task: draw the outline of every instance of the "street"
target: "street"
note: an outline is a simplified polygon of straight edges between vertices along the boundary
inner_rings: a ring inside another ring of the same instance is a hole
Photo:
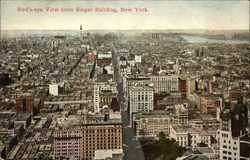
[[[125,101],[125,97],[123,89],[122,80],[122,78],[120,74],[118,60],[118,56],[116,51],[114,47],[114,49],[112,53],[112,61],[114,68],[114,74],[115,80],[117,84],[118,96],[119,103],[121,108],[121,113],[123,125],[123,147],[124,155],[123,159],[126,160],[145,160],[143,152],[141,148],[139,140],[136,139],[135,136],[133,129],[129,126],[130,124],[129,118],[128,115],[129,115],[127,107]]]

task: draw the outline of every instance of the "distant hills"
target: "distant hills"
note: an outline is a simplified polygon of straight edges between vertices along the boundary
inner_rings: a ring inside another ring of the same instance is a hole
[[[93,33],[109,33],[107,32],[130,34],[139,34],[147,32],[158,33],[182,35],[197,36],[209,38],[214,39],[224,40],[228,39],[249,40],[250,38],[249,30],[217,30],[197,29],[170,29],[168,30],[84,30],[84,32]],[[7,37],[16,37],[25,36],[30,35],[28,36],[35,35],[56,35],[54,34],[63,35],[77,35],[79,34],[79,30],[1,30],[1,36],[2,38]]]

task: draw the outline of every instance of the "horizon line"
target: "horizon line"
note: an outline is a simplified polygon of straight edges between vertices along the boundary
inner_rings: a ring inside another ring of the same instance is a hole
[[[155,30],[159,31],[166,30],[207,30],[222,31],[243,30],[248,30],[249,32],[249,29],[241,29],[243,28],[239,29],[235,28],[236,29],[209,29],[205,28],[207,29],[197,28],[193,28],[188,29],[86,29],[82,31],[140,31],[144,30],[149,31]],[[70,31],[78,31],[81,29],[0,29],[2,31],[27,31],[32,30],[47,31],[51,31],[58,30],[63,31],[61,30],[67,31],[65,30]]]

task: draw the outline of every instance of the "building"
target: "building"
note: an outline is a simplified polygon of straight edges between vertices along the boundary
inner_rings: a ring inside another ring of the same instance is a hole
[[[217,133],[218,128],[219,130],[219,123],[217,119],[218,118],[216,118],[210,114],[202,113],[199,114],[196,114],[191,116],[193,117],[188,120],[188,124],[194,128],[199,129],[199,130],[208,129],[212,132],[213,131],[214,131],[216,135]]]
[[[142,56],[140,55],[135,55],[135,63],[141,63],[142,61]]]
[[[97,62],[97,66],[104,67],[110,65],[112,60],[111,58],[105,58],[99,59],[98,57]]]
[[[59,130],[54,132],[54,153],[55,157],[63,157],[74,158],[78,158],[82,157],[82,142],[83,144],[82,138],[82,134],[81,130],[77,129],[76,130],[72,129],[73,130]]]
[[[95,83],[94,88],[94,98],[93,96],[94,100],[93,99],[94,103],[94,112],[100,112],[101,108],[100,107],[100,102],[105,100],[106,102],[106,100],[111,102],[111,101],[113,97],[113,93],[116,93],[117,95],[117,91],[115,83],[109,83],[101,82],[99,83]],[[110,92],[108,93],[112,92],[110,96],[107,96],[110,98],[106,98],[104,97],[100,94],[102,92]],[[103,98],[101,101],[101,97],[103,97]]]
[[[97,56],[95,52],[93,53],[88,53],[87,57],[87,61],[90,62],[94,62],[96,60]]]
[[[197,90],[197,83],[195,79],[188,78],[186,82],[187,82],[186,86],[187,88],[187,92],[186,90],[187,94],[186,92],[187,96],[187,99],[189,99],[191,94],[195,91]]]
[[[201,103],[200,109],[202,113],[208,113],[213,115],[216,116],[220,109],[222,104],[222,99],[220,97],[214,96],[202,96],[200,100],[200,105]]]
[[[58,84],[53,84],[49,85],[49,94],[54,96],[58,96],[59,94],[59,88]]]
[[[12,81],[8,73],[0,73],[0,87],[11,84],[12,82]]]
[[[247,114],[248,111],[247,106],[243,101],[243,97],[238,97],[237,103],[234,104],[229,102],[226,102],[222,111],[220,115],[221,120],[220,122],[221,124],[219,132],[220,159],[222,160],[227,159],[236,160],[240,159],[241,160],[245,160],[249,159],[250,149],[249,147],[250,145],[249,131],[247,131],[248,121],[247,117],[248,118]]]
[[[83,36],[83,29],[81,24],[80,26],[80,37],[82,40]]]
[[[110,90],[101,90],[99,93],[99,100],[100,100],[99,104],[100,106],[109,105],[111,104],[112,99],[116,97],[118,95]]]
[[[106,149],[104,150],[115,149],[122,149],[122,123],[117,121],[113,123],[109,122],[101,124],[87,124],[82,127],[83,139],[83,158],[86,159],[90,159],[94,156],[95,150],[101,150]]]
[[[174,108],[175,113],[178,125],[188,125],[188,110],[185,106],[184,108],[184,105],[175,105]]]
[[[111,120],[113,121],[99,122],[93,121],[96,123],[89,122],[78,125],[80,126],[76,129],[69,130],[65,129],[58,130],[54,132],[54,151],[55,157],[62,157],[82,159],[86,160],[90,160],[94,159],[95,155],[95,151],[104,150],[109,150],[122,149],[122,122],[119,120]]]
[[[196,92],[192,92],[194,93],[190,94],[188,99],[193,102],[194,102],[197,108],[200,109],[201,107],[201,97],[200,93]]]
[[[104,67],[110,65],[112,62],[112,55],[111,51],[105,51],[107,52],[99,53],[97,56],[97,61],[96,59],[97,63],[97,66]]]
[[[169,126],[176,123],[173,115],[167,111],[161,110],[156,110],[154,111],[147,112],[143,112],[135,113],[133,116],[133,127],[135,131],[136,137],[156,137],[158,136],[160,132],[162,132],[166,135],[169,135],[169,130],[170,132]]]
[[[19,142],[11,151],[7,158],[9,160],[17,160],[15,159],[22,160],[41,159],[53,160],[53,136],[52,132],[54,131],[49,131],[45,129],[42,131],[33,130],[33,132],[29,132],[25,134]]]
[[[186,147],[196,147],[203,143],[209,147],[211,146],[211,136],[207,131],[203,130],[201,131],[194,128],[190,126],[170,125],[170,132],[169,136],[174,139],[178,142],[179,146]]]
[[[17,98],[16,101],[16,112],[21,113],[32,113],[36,112],[36,111],[33,98]]]
[[[145,87],[139,86],[135,86],[137,87],[131,87],[130,92],[130,114],[142,111],[149,111],[153,110],[153,94],[154,90],[152,86],[143,86]]]
[[[117,97],[114,98],[112,98],[110,106],[111,106],[110,109],[111,109],[115,112],[119,111],[118,112],[120,111],[120,107]]]
[[[150,84],[150,78],[148,77],[143,76],[135,77],[131,76],[133,75],[127,75],[127,76],[123,78],[123,86],[124,90],[128,97],[129,99],[129,93],[130,93],[129,89],[133,86],[137,85],[138,86],[144,86],[146,84]]]
[[[209,158],[207,156],[199,154],[190,154],[190,155],[179,157],[175,160],[209,160]]]
[[[158,76],[150,76],[150,82],[153,83],[154,89],[154,91],[155,93],[166,92],[168,93],[173,91],[177,91],[179,90],[179,86],[178,82],[179,84],[178,76],[174,75],[160,75]]]
[[[179,91],[180,91],[183,98],[186,98],[187,86],[187,84],[186,79],[179,78]]]
[[[123,158],[123,150],[121,149],[113,149],[111,150],[97,150],[95,151],[95,155],[94,160],[122,160]]]
[[[8,154],[9,154],[14,147],[14,146],[18,144],[17,136],[15,135],[9,135],[9,133],[0,133],[0,159],[2,158],[6,159]]]

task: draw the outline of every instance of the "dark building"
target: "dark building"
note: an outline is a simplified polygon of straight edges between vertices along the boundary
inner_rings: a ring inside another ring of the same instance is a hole
[[[16,101],[16,112],[21,113],[32,113],[33,115],[37,115],[39,113],[40,103],[40,102],[35,103],[33,98],[17,98]]]
[[[153,71],[153,75],[159,75],[158,71],[159,72],[160,71],[160,67],[159,66],[155,66],[154,64],[153,68],[152,73]]]
[[[111,64],[111,58],[103,58],[101,59],[97,59],[97,66],[103,66],[101,67],[107,66]]]
[[[0,87],[8,85],[12,83],[13,82],[9,76],[9,74],[7,73],[0,73]]]
[[[112,98],[111,105],[111,109],[115,112],[116,111],[120,111],[120,108],[119,104],[117,100],[117,98]]]
[[[250,136],[248,128],[248,111],[247,104],[243,102],[243,98],[244,97],[240,96],[237,99],[237,103],[225,102],[224,107],[224,108],[221,112],[220,119],[221,117],[220,139],[220,157],[224,159],[237,159],[244,160],[249,159],[250,155]],[[232,148],[233,150],[230,149]]]
[[[179,91],[180,91],[183,98],[186,98],[187,86],[187,84],[185,83],[187,83],[186,80],[187,79],[183,79],[179,78]]]
[[[239,96],[236,104],[232,112],[231,120],[232,122],[232,136],[237,137],[246,133],[247,133],[246,129],[248,125],[248,111],[247,106],[243,101],[243,97]]]

